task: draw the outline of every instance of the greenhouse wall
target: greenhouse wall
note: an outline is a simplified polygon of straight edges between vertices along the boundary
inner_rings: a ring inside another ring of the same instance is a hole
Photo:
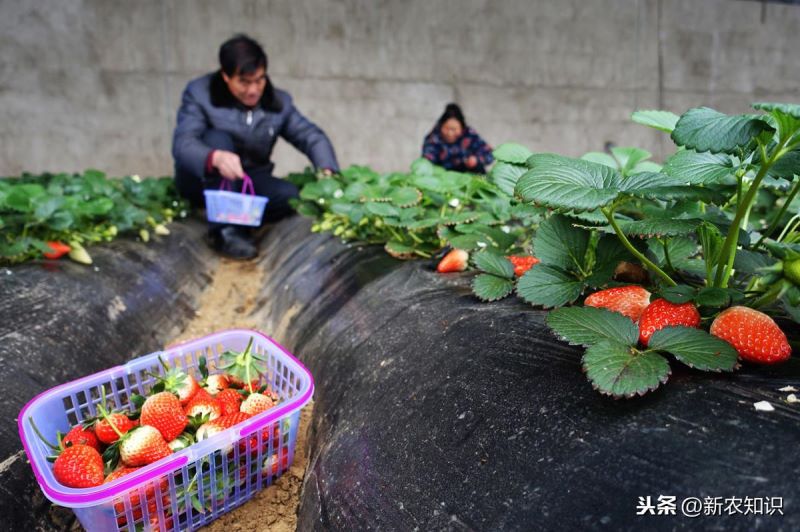
[[[535,151],[556,151],[570,156],[604,148],[607,143],[642,146],[660,156],[666,147],[663,136],[630,123],[629,116],[636,108],[664,108],[678,113],[703,104],[728,113],[746,112],[750,102],[760,100],[795,101],[800,80],[800,6],[789,3],[728,0],[523,0],[405,1],[344,0],[335,2],[247,0],[229,2],[162,0],[127,2],[87,0],[20,2],[0,1],[0,122],[9,125],[0,132],[0,175],[47,171],[82,170],[87,161],[111,174],[171,174],[170,141],[182,89],[188,80],[216,68],[216,53],[221,42],[236,32],[245,32],[262,41],[270,58],[269,72],[275,84],[292,92],[299,109],[325,129],[335,144],[341,164],[366,164],[381,170],[404,169],[418,154],[422,140],[449,100],[462,103],[467,119],[492,145],[515,139]],[[301,169],[308,162],[284,142],[275,153],[278,174]]]

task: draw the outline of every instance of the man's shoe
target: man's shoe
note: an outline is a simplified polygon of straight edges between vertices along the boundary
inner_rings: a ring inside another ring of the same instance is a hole
[[[209,245],[216,251],[222,255],[229,258],[239,260],[248,260],[256,257],[258,253],[258,249],[251,238],[235,226],[228,225],[220,228],[212,229],[209,233]]]

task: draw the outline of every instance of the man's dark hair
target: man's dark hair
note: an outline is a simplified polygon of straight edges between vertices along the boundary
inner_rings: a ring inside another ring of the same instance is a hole
[[[437,129],[441,128],[442,125],[448,120],[452,118],[456,119],[461,125],[464,130],[468,129],[467,128],[462,111],[458,105],[454,103],[449,103],[446,107],[444,112],[438,120],[437,123]]]
[[[243,34],[238,34],[233,37],[221,45],[219,52],[219,58],[221,69],[227,76],[232,77],[236,75],[245,75],[250,74],[262,67],[266,70],[267,66],[267,57],[265,52],[258,42]]]

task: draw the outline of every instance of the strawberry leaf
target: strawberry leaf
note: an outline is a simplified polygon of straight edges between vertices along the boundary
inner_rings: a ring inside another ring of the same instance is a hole
[[[533,253],[543,264],[560,268],[564,270],[575,271],[584,266],[586,252],[588,247],[590,235],[589,231],[574,226],[572,221],[567,217],[559,215],[553,215],[541,223],[533,241]]]
[[[676,124],[680,117],[672,112],[659,110],[638,110],[633,113],[631,117],[633,122],[660,130],[671,134]]]
[[[558,269],[543,264],[539,264],[534,268],[529,269],[519,280],[517,284],[517,292],[520,297],[529,303],[547,308],[561,306],[575,301],[580,295],[585,287],[584,283]]]
[[[700,152],[704,152],[736,154],[738,148],[747,146],[753,138],[764,132],[768,132],[773,130],[772,126],[756,115],[727,115],[706,107],[692,108],[682,115],[676,124],[671,136],[675,144]]]
[[[615,235],[610,235],[606,234],[601,236],[597,244],[595,254],[595,263],[592,269],[592,274],[586,280],[587,284],[593,287],[600,287],[612,280],[615,270],[621,261],[635,262],[635,260],[628,250]]]
[[[663,169],[666,174],[690,184],[711,184],[720,183],[733,174],[733,163],[729,156],[724,154],[714,154],[706,152],[700,153],[690,150],[680,150],[666,160]]]
[[[674,304],[682,304],[693,300],[695,294],[695,290],[693,287],[686,285],[678,285],[673,287],[668,287],[661,291],[660,296]]]
[[[494,165],[489,175],[492,182],[503,192],[509,196],[513,196],[515,187],[520,177],[527,172],[528,168],[521,165],[507,163],[501,161]]]
[[[614,169],[619,169],[619,165],[617,160],[612,156],[606,153],[600,152],[590,152],[583,154],[579,159],[604,165]]]
[[[616,186],[622,178],[616,170],[605,165],[574,159],[553,154],[538,154],[531,157],[530,161],[532,168],[519,179],[515,192],[525,201],[561,209],[573,209],[577,211],[590,210],[610,204],[620,193]]]
[[[634,221],[621,221],[619,224],[625,234],[642,237],[656,237],[685,235],[693,233],[701,224],[703,220],[694,219],[652,218]]]
[[[614,157],[618,162],[620,170],[624,176],[625,175],[629,174],[634,168],[638,164],[652,157],[651,153],[642,149],[634,147],[612,147],[611,151]]]
[[[516,143],[505,143],[494,149],[492,154],[497,161],[502,162],[520,165],[525,165],[528,160],[533,154],[528,148]]]
[[[655,351],[641,352],[630,346],[611,340],[601,340],[600,342],[588,348],[583,356],[582,363],[583,369],[592,385],[599,392],[616,398],[623,397],[629,398],[638,395],[642,395],[657,388],[668,380],[670,373],[669,365],[666,359]]]
[[[368,212],[381,216],[398,216],[400,212],[398,208],[386,203],[373,202],[369,202],[365,205]]]
[[[666,327],[655,332],[650,339],[648,345],[650,349],[669,352],[686,365],[704,371],[733,371],[737,366],[738,353],[730,344],[709,334],[703,330],[683,327]]]
[[[726,289],[714,287],[704,287],[698,291],[695,301],[697,305],[720,308],[729,306],[731,302],[731,289]]]
[[[473,281],[472,286],[474,294],[483,301],[489,302],[498,300],[503,298],[510,294],[513,290],[514,284],[512,280],[484,273],[476,276]]]
[[[434,174],[435,168],[433,164],[427,159],[420,157],[415,160],[411,165],[410,169],[412,174],[419,176],[431,176]]]
[[[385,251],[390,255],[395,258],[404,260],[413,257],[414,253],[414,247],[395,240],[393,240],[386,243],[384,247]]]
[[[760,102],[752,105],[755,109],[767,112],[774,118],[778,126],[779,137],[782,141],[788,139],[800,129],[800,105],[796,104]]]
[[[410,207],[418,204],[422,199],[422,193],[419,189],[412,187],[401,187],[392,191],[389,196],[392,203],[396,206],[404,208]]]
[[[554,310],[548,314],[546,320],[549,327],[562,339],[573,345],[589,346],[597,343],[602,340],[611,340],[627,345],[635,345],[639,336],[638,326],[621,314],[603,308],[587,307],[565,307]]]
[[[498,277],[506,279],[514,279],[514,268],[510,261],[504,257],[496,254],[485,251],[474,255],[474,262],[478,269]]]

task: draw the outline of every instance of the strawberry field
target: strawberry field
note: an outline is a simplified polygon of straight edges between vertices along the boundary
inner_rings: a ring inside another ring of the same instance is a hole
[[[311,464],[300,500],[297,529],[445,528],[459,522],[466,529],[522,528],[533,520],[546,527],[607,523],[630,528],[640,496],[703,497],[729,493],[763,497],[781,495],[786,509],[797,503],[793,479],[784,474],[800,466],[789,451],[800,436],[795,393],[800,385],[800,365],[793,353],[800,317],[800,106],[757,102],[752,113],[728,116],[703,107],[678,115],[662,111],[637,111],[632,120],[670,136],[676,150],[659,164],[643,149],[622,146],[573,158],[508,143],[495,148],[496,163],[487,176],[450,172],[419,159],[405,172],[382,173],[354,165],[331,177],[308,172],[288,176],[300,189],[296,216],[270,229],[254,268],[265,275],[263,282],[246,290],[255,303],[246,317],[301,357],[316,378]],[[181,330],[215,266],[192,219],[167,226],[184,208],[164,181],[135,179],[111,180],[89,171],[83,175],[29,176],[13,184],[0,180],[0,223],[9,229],[0,245],[6,278],[3,306],[27,309],[8,329],[25,331],[11,338],[9,352],[31,357],[18,386],[20,399],[164,346],[168,330]],[[34,429],[54,454],[54,479],[71,489],[125,484],[126,477],[283,404],[248,346],[226,352],[212,364],[203,356],[188,371],[164,361],[150,369],[142,393],[110,402],[103,384],[90,413],[65,436]],[[245,485],[268,483],[289,466],[282,424],[190,468],[148,488],[116,510],[117,526],[152,526],[151,513],[185,524],[201,522],[221,505],[238,506]],[[15,464],[15,482],[29,493],[37,491],[29,472]],[[113,339],[113,351],[90,357],[98,338]],[[702,521],[701,526],[741,526],[732,518]],[[15,518],[27,526],[52,525],[17,512]],[[63,362],[47,367],[51,351],[65,352]],[[63,292],[51,297],[51,275],[60,280]],[[796,516],[786,516],[779,526],[800,526]],[[679,522],[665,516],[660,525],[674,527]]]

